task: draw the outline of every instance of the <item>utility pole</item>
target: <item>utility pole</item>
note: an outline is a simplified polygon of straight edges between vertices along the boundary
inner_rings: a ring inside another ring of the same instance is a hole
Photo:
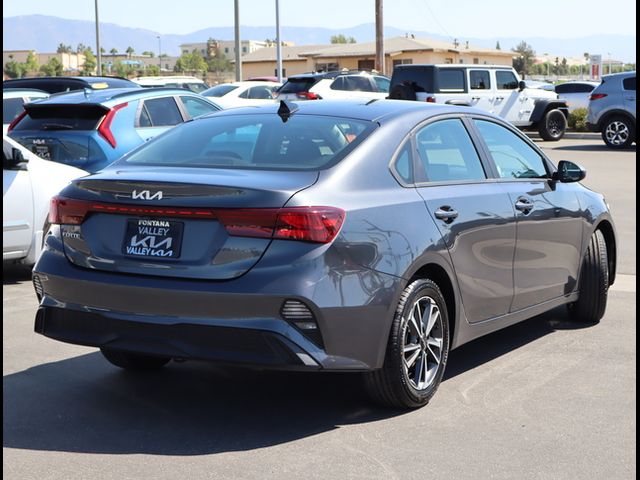
[[[385,62],[383,38],[383,0],[375,0],[375,6],[376,50],[375,69],[380,73],[384,75],[385,73]]]
[[[277,44],[276,48],[277,64],[276,71],[277,81],[281,83],[283,75],[282,72],[282,54],[281,43],[280,30],[279,7],[279,0],[275,0],[276,12],[276,40]]]
[[[95,18],[96,28],[95,26],[96,34],[96,39],[97,61],[97,75],[100,76],[102,75],[102,68],[101,49],[100,44],[99,23],[98,4],[98,0],[95,0]]]
[[[162,68],[162,63],[161,44],[161,39],[160,35],[157,35],[158,43],[159,44],[158,51],[158,59],[159,75]]]
[[[239,7],[239,0],[234,0],[234,7],[235,29],[235,69],[236,81],[241,81],[242,79],[241,49],[240,32]]]

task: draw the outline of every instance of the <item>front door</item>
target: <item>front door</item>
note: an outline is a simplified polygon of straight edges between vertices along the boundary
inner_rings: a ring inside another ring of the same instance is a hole
[[[580,207],[576,193],[568,185],[550,181],[550,173],[543,156],[518,134],[499,124],[486,120],[475,119],[474,122],[490,153],[501,179],[499,184],[508,196],[516,217],[517,235],[514,259],[514,299],[511,308],[513,312],[565,295],[575,290],[581,257],[582,220],[579,214]]]

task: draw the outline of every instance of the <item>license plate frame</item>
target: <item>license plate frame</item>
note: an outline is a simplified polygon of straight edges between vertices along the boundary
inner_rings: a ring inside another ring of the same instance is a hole
[[[122,248],[122,252],[125,256],[138,258],[151,259],[177,259],[180,257],[184,227],[184,222],[169,221],[164,219],[146,218],[131,218],[127,220],[126,230]]]

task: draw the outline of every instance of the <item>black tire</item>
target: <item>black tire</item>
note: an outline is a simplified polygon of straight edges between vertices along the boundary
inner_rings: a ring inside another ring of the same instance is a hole
[[[588,323],[598,323],[604,314],[607,302],[609,283],[608,259],[605,239],[601,231],[596,230],[591,237],[582,265],[579,283],[579,300],[569,305],[570,318],[575,322]]]
[[[615,115],[606,119],[602,127],[602,138],[606,145],[608,147],[612,149],[621,149],[628,148],[635,140],[635,127],[630,119],[621,115]]]
[[[388,97],[389,99],[410,100],[414,101],[418,99],[417,98],[415,90],[411,86],[404,84],[397,84],[392,88]]]
[[[400,298],[393,321],[387,345],[384,363],[382,368],[365,374],[364,379],[366,389],[373,400],[386,406],[405,408],[414,408],[426,405],[435,393],[441,381],[446,366],[449,350],[449,321],[445,300],[437,284],[428,279],[418,279],[407,286]],[[435,318],[432,328],[422,336],[413,335],[412,331],[416,331],[411,318],[416,305],[428,308],[438,307],[439,316],[435,310],[431,310],[434,314],[429,318]],[[431,362],[429,367],[429,360],[437,358],[433,354],[437,349],[432,342],[440,338],[440,362]],[[416,367],[412,370],[405,367],[414,355],[418,355],[413,364]],[[418,368],[423,356],[426,361],[419,372]],[[415,379],[422,379],[421,372],[425,377],[424,385]],[[427,354],[427,344],[432,349]],[[411,352],[406,349],[414,347]]]
[[[171,359],[167,357],[155,356],[148,355],[129,352],[102,347],[101,352],[108,361],[114,365],[127,370],[154,370],[159,369],[168,363]]]
[[[546,141],[558,141],[564,136],[567,126],[567,120],[564,114],[559,109],[551,109],[546,112],[544,116],[540,121],[538,128],[538,132],[542,139]]]

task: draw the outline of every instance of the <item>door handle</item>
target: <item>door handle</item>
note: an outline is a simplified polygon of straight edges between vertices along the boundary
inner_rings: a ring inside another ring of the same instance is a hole
[[[458,216],[458,212],[449,206],[443,206],[435,210],[434,215],[437,219],[444,220],[444,222],[448,224],[453,222]]]
[[[525,198],[520,198],[516,201],[515,206],[515,208],[520,211],[522,211],[525,215],[529,213],[533,208],[533,203],[529,200]]]
[[[470,98],[472,99],[470,100],[480,100],[481,98],[482,97],[474,96]]]
[[[498,101],[504,100],[504,97],[497,97],[495,98],[497,102]]]

